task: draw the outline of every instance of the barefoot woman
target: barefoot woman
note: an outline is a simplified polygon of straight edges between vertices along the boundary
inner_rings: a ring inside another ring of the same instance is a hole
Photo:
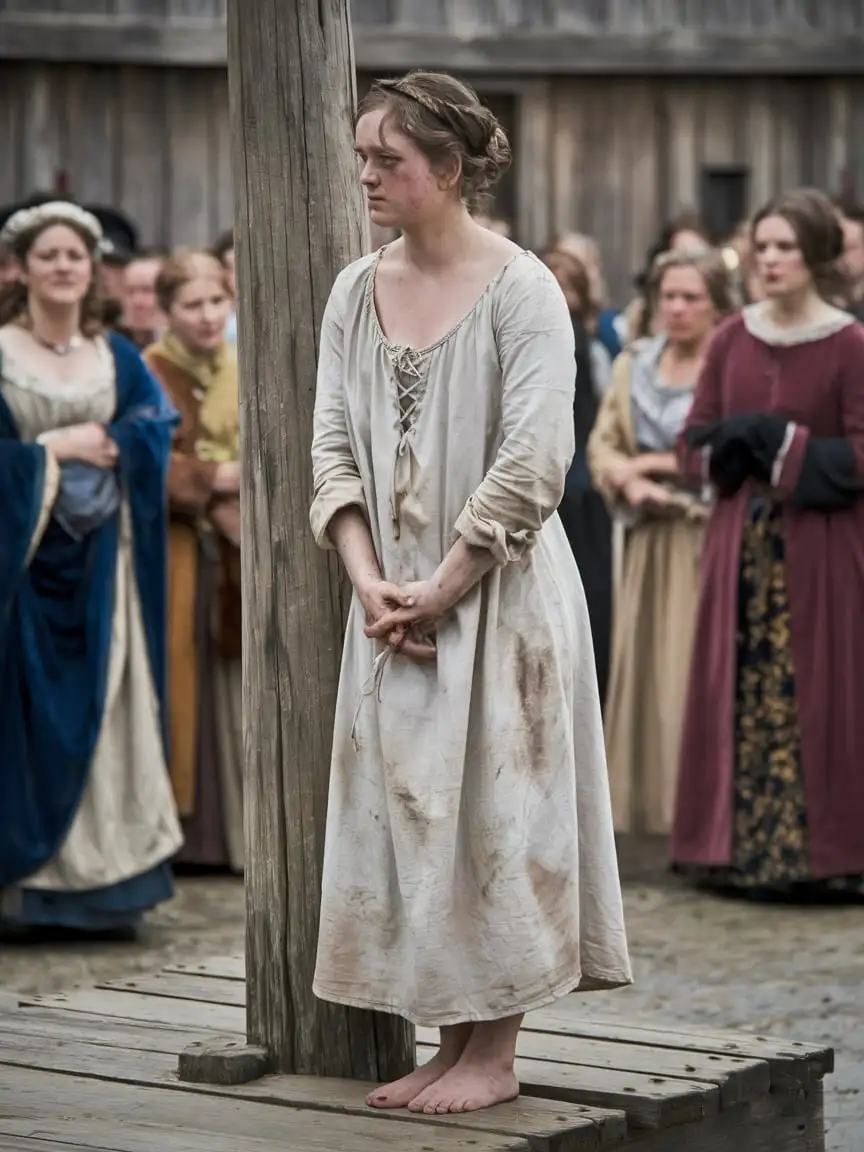
[[[315,992],[324,999],[396,1014],[441,1030],[440,1051],[427,1065],[368,1097],[373,1106],[440,1112],[478,1109],[519,1094],[512,1062],[523,1014],[571,991],[621,986],[631,982],[616,863],[597,686],[584,592],[556,510],[573,450],[573,331],[567,307],[553,276],[536,258],[473,222],[467,211],[510,161],[507,138],[471,90],[448,76],[418,73],[374,86],[360,110],[355,137],[373,222],[402,232],[400,239],[345,269],[334,286],[323,326],[315,422],[313,530],[320,545],[337,549],[356,591],[346,636],[335,730]]]

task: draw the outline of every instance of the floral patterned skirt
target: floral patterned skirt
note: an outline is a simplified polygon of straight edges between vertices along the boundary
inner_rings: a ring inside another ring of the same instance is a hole
[[[796,685],[787,590],[782,516],[779,504],[761,500],[753,504],[742,536],[738,613],[733,850],[731,867],[686,869],[688,874],[712,887],[746,891],[754,896],[769,895],[806,898],[864,896],[864,875],[817,879],[811,876],[806,802],[801,762],[801,739],[797,716]]]

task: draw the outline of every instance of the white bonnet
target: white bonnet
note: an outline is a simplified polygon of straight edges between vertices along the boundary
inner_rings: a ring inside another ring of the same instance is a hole
[[[0,243],[11,246],[19,236],[43,225],[67,222],[87,233],[94,241],[99,252],[103,241],[103,228],[95,216],[75,203],[64,201],[51,201],[41,204],[21,209],[13,214],[7,221],[0,234]]]

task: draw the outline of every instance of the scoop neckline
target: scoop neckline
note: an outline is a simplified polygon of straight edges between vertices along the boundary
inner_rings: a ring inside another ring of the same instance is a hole
[[[102,333],[92,339],[100,362],[100,372],[90,374],[79,379],[65,380],[47,379],[26,366],[21,357],[14,350],[10,350],[2,339],[3,330],[12,325],[5,325],[0,330],[0,376],[5,382],[28,391],[52,395],[58,392],[70,397],[78,392],[83,394],[91,391],[93,385],[97,383],[101,386],[113,384],[113,359],[106,335]]]
[[[379,249],[371,266],[368,278],[366,297],[376,333],[382,344],[389,350],[406,350],[416,356],[426,356],[447,342],[467,323],[472,319],[485,299],[490,294],[513,263],[521,257],[532,255],[526,249],[520,248],[509,257],[501,268],[486,284],[469,310],[445,333],[441,337],[430,344],[421,348],[393,343],[385,334],[378,312],[375,300],[375,285],[378,266],[390,245],[388,242]]]

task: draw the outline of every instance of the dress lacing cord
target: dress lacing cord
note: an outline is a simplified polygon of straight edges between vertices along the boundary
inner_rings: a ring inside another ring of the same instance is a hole
[[[409,449],[409,438],[416,422],[417,412],[425,391],[425,375],[420,366],[423,354],[405,345],[394,345],[387,348],[396,390],[399,413],[400,435],[391,475],[390,509],[394,538],[398,540],[400,533],[397,490],[399,462]]]
[[[372,671],[363,685],[353,718],[350,737],[355,752],[359,750],[359,745],[355,735],[363,703],[367,696],[376,695],[379,701],[384,669],[393,650],[388,646],[378,655],[373,663]]]
[[[410,451],[410,437],[415,424],[418,410],[424,394],[426,377],[420,366],[424,353],[403,345],[387,345],[386,349],[390,361],[398,404],[400,436],[394,459],[391,476],[390,509],[394,539],[398,540],[400,533],[398,500],[399,464]],[[351,741],[356,752],[359,748],[356,734],[360,715],[365,698],[374,695],[380,700],[382,681],[385,668],[394,651],[388,645],[375,659],[371,672],[364,684],[355,710],[351,730]]]

